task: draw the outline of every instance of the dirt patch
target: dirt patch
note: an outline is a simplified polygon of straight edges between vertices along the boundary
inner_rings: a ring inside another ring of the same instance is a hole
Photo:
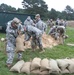
[[[68,22],[68,26],[73,27],[74,27],[74,21],[68,21],[67,24]]]
[[[42,39],[42,43],[44,48],[48,48],[46,47],[52,48],[54,46],[58,45],[58,41],[54,40],[55,39],[50,36],[46,34],[43,34]],[[27,48],[31,48],[31,45],[30,41],[32,40],[25,42],[25,50]]]

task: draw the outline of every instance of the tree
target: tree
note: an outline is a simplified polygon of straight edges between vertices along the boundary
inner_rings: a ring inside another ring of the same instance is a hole
[[[49,18],[55,20],[56,20],[56,19],[58,16],[58,14],[56,10],[52,8],[50,12],[49,13]]]
[[[73,9],[68,5],[67,4],[65,11],[68,13],[73,13]]]
[[[16,12],[21,13],[25,13],[25,10],[24,10],[20,8],[19,7],[16,11],[16,8],[9,6],[3,3],[3,4],[0,5],[0,12]]]
[[[16,12],[16,8],[9,6],[3,3],[3,4],[0,5],[0,11],[5,12]]]
[[[47,14],[48,12],[47,8],[48,9],[47,5],[46,4],[43,0],[23,0],[22,4],[23,2],[23,7],[26,11],[26,13],[31,14],[39,14],[44,16],[44,18]]]
[[[69,20],[74,20],[74,10],[68,5],[67,5],[64,11],[63,10],[61,14],[62,18]]]
[[[25,10],[20,8],[19,9],[18,7],[17,12],[21,13],[25,13]]]

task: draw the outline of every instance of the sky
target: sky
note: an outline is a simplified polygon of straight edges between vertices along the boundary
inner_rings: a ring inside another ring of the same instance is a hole
[[[44,0],[48,6],[48,10],[52,10],[50,9],[53,8],[58,11],[63,11],[67,5],[72,6],[70,7],[74,9],[74,0]],[[24,0],[0,0],[0,4],[4,3],[11,6],[16,8],[16,9],[20,8],[24,8],[23,7],[21,2]]]

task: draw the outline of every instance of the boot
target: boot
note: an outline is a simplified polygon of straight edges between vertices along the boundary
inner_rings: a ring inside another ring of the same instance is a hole
[[[10,68],[12,67],[12,64],[6,64],[7,67]]]
[[[33,53],[36,49],[38,47],[36,46],[31,46],[32,48]]]
[[[46,52],[45,51],[41,45],[40,50],[39,54],[40,53]]]
[[[44,50],[43,50],[38,53],[44,53],[46,51]]]

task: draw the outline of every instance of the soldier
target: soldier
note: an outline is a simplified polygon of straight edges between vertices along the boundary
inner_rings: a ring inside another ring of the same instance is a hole
[[[48,18],[47,23],[47,25],[50,26],[50,20]]]
[[[53,37],[54,37],[57,30],[56,31],[57,27],[58,26],[54,26],[51,28],[50,29],[48,33],[50,35]]]
[[[66,20],[64,22],[64,28],[65,26],[65,29],[68,24]]]
[[[44,32],[47,28],[47,25],[40,19],[40,15],[38,14],[35,16],[36,20],[36,25],[35,26],[42,31],[43,34]]]
[[[29,37],[25,38],[27,42],[32,36],[31,46],[33,50],[34,52],[37,46],[38,46],[41,51],[41,53],[45,51],[44,50],[42,44],[42,34],[41,30],[40,30],[37,28],[33,26],[29,25],[25,27],[24,28],[25,32],[28,36]]]
[[[65,34],[65,27],[63,26],[53,26],[50,30],[48,34],[55,38],[56,40],[60,37],[58,36],[62,36],[62,38]]]
[[[30,25],[34,25],[33,21],[29,15],[26,20],[24,22],[24,26]]]
[[[59,26],[64,26],[64,20],[62,18],[59,23]]]
[[[10,21],[10,24],[9,21],[6,29],[6,38],[7,42],[6,47],[7,58],[6,65],[9,67],[11,67],[13,60],[15,51],[16,41],[15,42],[17,35],[18,37],[19,32],[23,32],[24,29],[23,29],[19,19],[18,18],[14,18],[14,19]],[[19,61],[22,57],[22,52],[18,52],[18,59]]]
[[[57,17],[56,24],[57,25],[59,25],[60,21],[59,17],[58,19]]]
[[[50,19],[50,25],[49,23],[50,28],[54,26],[54,24],[53,19]]]

